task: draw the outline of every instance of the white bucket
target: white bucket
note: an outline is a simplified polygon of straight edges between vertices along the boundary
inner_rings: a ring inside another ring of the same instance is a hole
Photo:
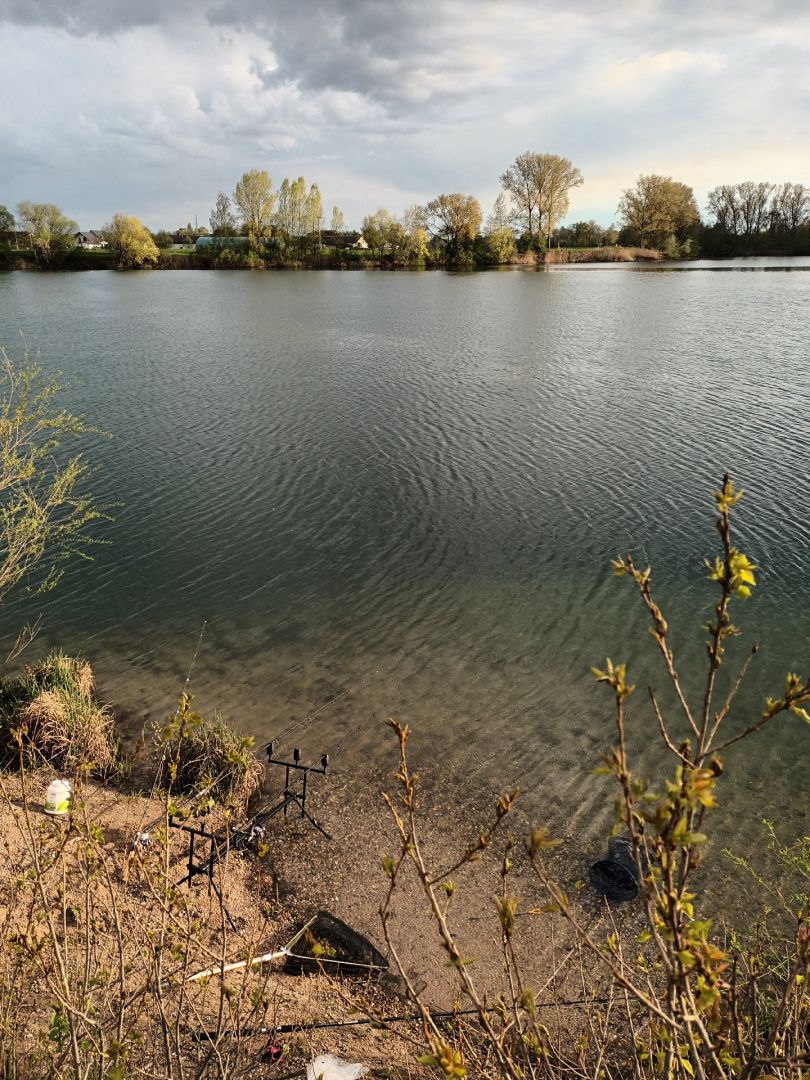
[[[66,780],[55,779],[49,786],[46,793],[43,809],[45,813],[54,816],[62,816],[68,813],[70,808],[70,801],[72,792],[70,782]]]

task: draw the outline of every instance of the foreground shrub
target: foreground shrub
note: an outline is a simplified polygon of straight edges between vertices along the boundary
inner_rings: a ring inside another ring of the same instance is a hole
[[[704,564],[714,591],[710,617],[705,624],[707,666],[701,694],[692,699],[671,641],[669,625],[654,597],[651,568],[637,566],[630,554],[613,560],[614,574],[631,582],[649,616],[651,634],[662,660],[669,696],[647,689],[655,724],[673,770],[652,783],[632,770],[624,705],[634,690],[625,664],[608,660],[592,672],[612,693],[616,742],[597,771],[613,777],[617,792],[615,834],[623,833],[631,855],[640,902],[637,918],[624,921],[605,900],[601,928],[587,907],[564,890],[548,853],[562,843],[538,827],[527,838],[522,852],[549,902],[538,906],[513,892],[512,866],[519,849],[510,837],[505,843],[494,909],[500,929],[505,985],[493,1001],[465,956],[448,913],[457,886],[451,877],[490,846],[510,812],[516,791],[500,796],[492,820],[447,869],[432,859],[424,842],[417,781],[406,756],[407,727],[391,722],[401,747],[395,791],[385,796],[395,826],[396,850],[382,860],[389,887],[381,911],[386,942],[407,993],[423,1020],[424,1064],[447,1076],[609,1080],[806,1080],[810,1063],[810,891],[807,839],[787,845],[771,834],[778,863],[792,871],[793,891],[787,892],[769,872],[737,859],[782,907],[777,924],[764,915],[764,927],[733,929],[724,937],[701,909],[695,871],[703,861],[723,763],[719,753],[775,723],[799,720],[810,724],[810,681],[791,672],[754,715],[740,715],[738,696],[758,647],[755,643],[730,671],[727,653],[739,631],[731,618],[757,587],[757,566],[733,543],[730,516],[742,497],[727,474],[714,496],[720,552]],[[457,979],[457,991],[478,1022],[472,1037],[461,1026],[450,1038],[425,1002],[423,990],[402,962],[392,933],[393,901],[405,872],[416,874],[426,906]],[[516,943],[519,914],[549,919],[548,937],[560,942],[559,923],[566,929],[565,956],[542,985],[529,985]],[[582,998],[571,1002],[542,998],[543,992],[559,985],[568,965],[570,978],[581,978]],[[579,1005],[582,1011],[556,1026],[542,1022],[540,1009],[565,1004]]]
[[[67,412],[57,403],[61,388],[58,378],[46,375],[26,352],[18,366],[0,345],[0,602],[18,585],[29,591],[45,591],[55,586],[64,571],[64,563],[73,555],[89,556],[88,547],[93,542],[86,529],[92,523],[108,516],[82,489],[88,467],[81,453],[73,451],[81,437],[93,432],[80,417]]]
[[[86,661],[54,652],[16,678],[0,680],[0,730],[7,760],[19,757],[20,751],[29,763],[36,765],[46,763],[58,771],[72,771],[85,766],[100,777],[109,774],[116,764],[117,747],[112,710],[108,705],[102,705],[95,699],[95,682],[91,667]]]
[[[110,791],[79,781],[74,788],[70,820],[42,818],[39,778],[23,769],[14,776],[0,776],[0,1018],[0,1077],[4,1080],[131,1080],[150,1077],[171,1080],[223,1080],[272,1075],[262,1067],[261,1054],[268,1037],[259,1033],[248,1042],[243,1033],[274,1023],[277,1001],[285,1021],[311,1018],[304,994],[281,984],[277,963],[254,965],[217,977],[224,958],[244,959],[267,952],[267,942],[284,942],[263,904],[249,892],[246,868],[238,855],[223,856],[216,869],[216,892],[177,886],[187,862],[185,837],[168,826],[161,800],[110,798]],[[156,819],[144,846],[130,843],[145,819]],[[326,992],[311,1007],[322,1011],[330,1006]],[[194,980],[189,976],[210,968],[211,978]],[[229,909],[238,920],[238,932],[229,923]]]
[[[250,798],[260,787],[264,772],[263,765],[252,753],[253,737],[239,737],[221,718],[206,719],[191,709],[192,698],[184,693],[181,697],[178,709],[162,732],[172,791],[176,794],[192,795],[206,802],[217,803],[237,813],[244,811]]]

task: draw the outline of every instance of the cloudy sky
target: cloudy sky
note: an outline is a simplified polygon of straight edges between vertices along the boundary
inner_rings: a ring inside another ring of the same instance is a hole
[[[352,225],[381,205],[397,213],[444,190],[476,194],[487,212],[498,190],[498,176],[517,154],[527,149],[565,154],[581,169],[586,183],[573,195],[570,217],[613,221],[619,193],[642,172],[660,172],[692,184],[701,203],[714,184],[749,179],[810,181],[810,2],[803,0],[367,0],[0,0],[0,202],[12,206],[22,199],[56,202],[85,228],[101,226],[117,209],[136,214],[154,229],[207,220],[218,190],[230,191],[243,170],[267,167],[276,186],[285,175],[319,182],[328,215],[336,202]]]

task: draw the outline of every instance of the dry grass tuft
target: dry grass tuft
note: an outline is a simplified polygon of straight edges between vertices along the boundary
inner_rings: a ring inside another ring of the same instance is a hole
[[[85,697],[90,698],[93,694],[95,690],[95,679],[89,663],[84,662],[79,668],[76,674],[76,685],[79,690]]]
[[[70,771],[86,767],[99,776],[106,776],[115,768],[117,747],[112,710],[109,706],[99,704],[94,697],[95,682],[90,664],[55,652],[14,680],[4,680],[0,686],[0,731],[9,750],[19,744],[28,760],[37,764],[45,762],[59,771]]]
[[[56,691],[44,691],[21,711],[20,718],[29,725],[29,731],[41,728],[46,730],[64,726],[67,721],[67,705]]]
[[[252,751],[253,739],[240,737],[218,716],[208,720],[195,713],[186,713],[181,737],[174,739],[170,757],[176,765],[175,790],[185,794],[199,795],[204,793],[207,798],[238,813],[244,812],[252,795],[260,789],[265,768]]]

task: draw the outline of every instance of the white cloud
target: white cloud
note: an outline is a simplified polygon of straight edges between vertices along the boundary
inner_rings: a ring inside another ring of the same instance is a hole
[[[0,203],[28,198],[54,200],[86,226],[98,225],[119,208],[137,214],[154,227],[176,225],[195,213],[204,221],[219,189],[229,190],[244,169],[266,166],[277,183],[285,174],[318,181],[328,205],[338,202],[353,221],[382,204],[395,211],[444,189],[470,191],[488,207],[497,190],[497,177],[516,154],[528,148],[568,154],[581,169],[587,182],[572,197],[572,215],[612,219],[620,190],[642,172],[667,172],[695,186],[700,200],[713,184],[751,177],[810,181],[810,148],[802,137],[810,98],[810,68],[804,55],[810,15],[788,0],[750,1],[642,0],[618,5],[601,0],[581,0],[575,9],[561,12],[547,0],[317,0],[210,0],[208,12],[187,0],[0,0],[0,23],[13,42],[0,69],[0,97],[17,105],[0,115]]]

